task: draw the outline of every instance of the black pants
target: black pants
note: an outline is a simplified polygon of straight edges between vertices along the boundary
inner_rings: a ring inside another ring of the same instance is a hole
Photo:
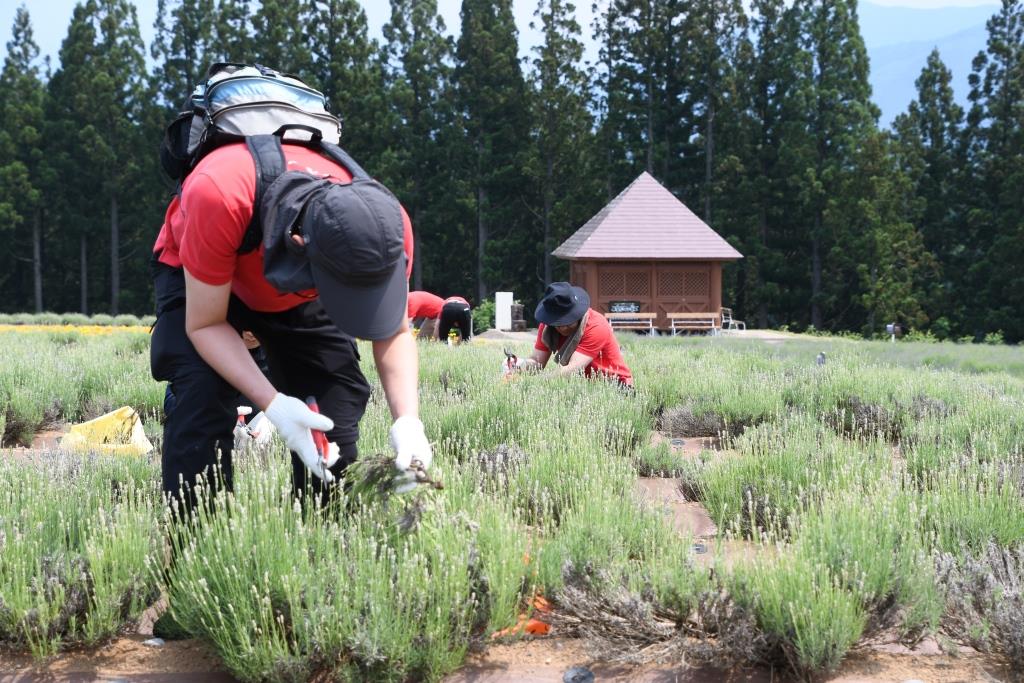
[[[270,372],[265,353],[261,345],[249,350],[250,355],[253,359],[257,366],[268,380],[272,382]],[[169,414],[175,405],[175,397],[172,389],[172,385],[168,383],[165,390],[165,395],[163,405],[163,410],[165,415]],[[239,393],[237,399],[238,406],[254,406],[255,402]],[[254,412],[244,417],[246,424],[257,414]]]
[[[445,304],[442,309],[439,319],[438,336],[441,341],[445,341],[449,332],[453,327],[458,329],[460,338],[464,341],[470,339],[471,335],[471,308],[466,304],[454,301]]]
[[[196,505],[195,479],[202,474],[208,483],[233,488],[232,447],[238,392],[214,371],[199,355],[185,334],[184,278],[182,270],[155,263],[154,274],[158,318],[153,331],[151,349],[151,369],[154,379],[169,382],[176,401],[165,417],[162,457],[162,489],[189,509]],[[303,399],[311,395],[316,397],[320,410],[334,421],[334,428],[326,434],[329,441],[339,444],[341,459],[331,470],[339,479],[346,467],[357,459],[358,424],[370,395],[370,387],[359,367],[359,354],[354,340],[340,332],[328,317],[317,299],[280,313],[254,312],[232,295],[227,318],[234,328],[252,330],[264,347],[273,383],[280,392]],[[291,455],[294,487],[301,496],[309,487],[326,502],[327,486],[309,473],[294,451]]]

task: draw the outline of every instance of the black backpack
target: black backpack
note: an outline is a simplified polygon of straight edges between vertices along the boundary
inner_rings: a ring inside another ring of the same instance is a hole
[[[392,235],[391,244],[401,243],[404,232],[404,222],[400,202],[385,186],[374,179],[338,145],[323,140],[316,129],[306,128],[311,137],[304,145],[317,151],[349,172],[352,177],[351,183],[339,183],[300,171],[288,171],[281,139],[286,132],[302,128],[303,124],[288,124],[273,134],[248,136],[246,143],[254,162],[256,173],[256,185],[252,217],[238,253],[248,253],[263,245],[263,272],[268,282],[281,292],[296,292],[316,287],[309,262],[303,250],[292,242],[291,235],[300,232],[304,221],[329,220],[333,226],[356,221]],[[400,253],[393,253],[392,258],[399,259]]]

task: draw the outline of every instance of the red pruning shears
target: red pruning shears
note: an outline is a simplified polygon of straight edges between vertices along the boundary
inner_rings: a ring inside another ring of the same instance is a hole
[[[243,430],[250,439],[255,439],[259,436],[259,432],[253,431],[247,423],[245,418],[252,413],[252,408],[248,406],[237,406],[237,427]]]
[[[311,430],[313,439],[317,452],[321,459],[322,465],[325,469],[329,456],[329,449],[327,439],[323,431],[316,430]],[[316,400],[314,396],[308,396],[305,400],[306,404],[312,412],[319,414],[320,412]]]
[[[504,348],[503,351],[506,356],[506,362],[507,366],[510,370],[514,369],[517,365],[518,361],[518,357],[513,353],[506,348]]]

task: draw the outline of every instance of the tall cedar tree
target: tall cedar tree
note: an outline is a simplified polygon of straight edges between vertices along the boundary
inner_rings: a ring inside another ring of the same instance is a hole
[[[213,23],[214,39],[210,49],[210,61],[249,63],[256,59],[255,39],[253,35],[252,14],[249,0],[218,0],[216,12]]]
[[[450,221],[450,208],[459,204],[452,200],[453,188],[450,179],[451,166],[445,162],[445,148],[441,142],[452,121],[450,98],[454,41],[445,35],[446,26],[437,11],[437,0],[391,0],[391,18],[383,27],[388,112],[386,137],[388,150],[381,162],[381,177],[402,201],[411,218],[415,239],[415,256],[411,288],[423,290],[425,280],[431,283],[431,290],[446,294],[468,292],[473,279],[472,270],[465,267],[465,260],[450,264],[444,262],[439,269],[425,268],[424,263],[439,264],[449,251],[441,248],[453,225],[466,222],[469,216]]]
[[[47,173],[42,146],[45,92],[38,61],[39,50],[34,41],[30,17],[26,7],[17,8],[0,79],[0,237],[6,246],[0,261],[0,291],[10,292],[12,296],[4,297],[4,307],[10,310],[24,310],[30,307],[40,313],[43,308],[43,291],[42,282],[44,189]],[[29,272],[25,265],[31,265],[31,279],[25,277]],[[31,297],[27,284],[31,281]]]
[[[215,38],[215,9],[214,0],[158,0],[155,37],[149,52],[156,64],[152,75],[162,104],[166,107],[168,118],[182,106],[187,96],[203,76],[210,63],[210,54]]]
[[[613,197],[645,170],[661,180],[669,189],[691,202],[697,199],[700,184],[696,161],[696,148],[691,142],[687,124],[693,120],[692,99],[686,96],[686,79],[692,74],[680,64],[687,54],[680,16],[684,3],[677,0],[611,0],[604,16],[595,20],[596,37],[601,43],[601,87],[604,91],[603,114],[599,139],[609,152],[606,166],[608,197]]]
[[[697,142],[697,153],[693,155],[702,167],[697,199],[692,208],[714,229],[733,245],[739,247],[747,241],[752,222],[749,204],[738,200],[737,192],[750,174],[748,168],[752,163],[752,150],[750,146],[748,74],[739,72],[737,68],[740,63],[750,63],[753,47],[749,38],[749,21],[740,1],[704,0],[689,5],[684,34],[689,47],[686,67],[691,70],[689,96],[694,104],[689,138]],[[747,315],[746,289],[741,286],[746,260],[726,264],[723,273],[723,295],[738,314]]]
[[[601,188],[598,182],[593,133],[594,121],[589,109],[590,79],[582,67],[583,44],[580,40],[580,27],[574,18],[575,6],[563,0],[541,0],[534,15],[539,19],[543,43],[534,48],[531,107],[535,133],[533,151],[528,168],[541,200],[539,219],[543,228],[543,282],[567,279],[564,266],[556,279],[551,252],[601,207]]]
[[[301,24],[310,27],[309,32],[300,39],[312,53],[313,62],[302,71],[314,86],[322,90],[328,99],[332,110],[343,119],[343,147],[372,174],[376,174],[380,159],[383,154],[381,125],[384,113],[383,71],[376,42],[368,39],[366,14],[357,0],[312,0]]]
[[[740,50],[746,49],[745,35],[747,28],[747,20],[740,0],[699,0],[689,3],[681,48],[686,48],[691,76],[689,86],[682,92],[692,100],[693,119],[689,139],[699,139],[704,173],[701,193],[703,200],[700,207],[693,207],[701,211],[703,220],[711,225],[714,184],[716,129],[736,123],[739,107],[735,67]],[[724,136],[723,140],[727,145],[729,138]],[[719,123],[719,116],[725,120]]]
[[[253,38],[253,60],[268,67],[287,73],[301,74],[307,71],[311,65],[311,53],[305,15],[305,0],[261,0],[252,17]]]
[[[119,312],[121,260],[121,213],[123,202],[129,201],[140,171],[140,151],[144,146],[137,123],[141,120],[144,92],[145,58],[134,7],[128,0],[88,0],[76,7],[69,32],[60,50],[61,67],[52,78],[56,131],[68,151],[62,171],[65,178],[95,177],[99,184],[78,192],[68,224],[79,225],[80,251],[80,307],[83,313],[89,309],[89,287],[88,266],[90,237],[99,237],[99,217],[105,215],[109,228],[109,310],[113,315]]]
[[[741,237],[736,247],[746,256],[737,266],[733,296],[738,314],[754,319],[759,327],[788,323],[801,317],[806,298],[801,289],[802,271],[793,272],[804,250],[804,235],[794,235],[800,222],[796,196],[798,180],[794,180],[806,164],[808,137],[800,115],[806,110],[798,84],[810,80],[810,57],[799,44],[800,26],[798,11],[787,7],[787,0],[755,0],[751,3],[750,38],[737,53],[737,89],[745,116],[730,136],[738,162],[736,171],[716,182],[717,203],[732,215],[733,233]]]
[[[940,270],[930,289],[926,305],[931,331],[943,338],[964,333],[963,329],[951,327],[951,320],[962,319],[967,303],[963,286],[970,266],[970,240],[965,230],[962,185],[967,169],[963,131],[964,111],[955,100],[952,85],[952,74],[942,61],[938,51],[933,50],[916,82],[918,97],[910,103],[908,110],[894,120],[895,153],[904,171],[914,185],[915,207],[915,222],[922,234],[925,246],[936,258]]]
[[[914,221],[917,215],[912,177],[901,167],[898,157],[890,148],[890,133],[872,130],[858,145],[853,158],[856,173],[843,174],[839,196],[851,198],[841,211],[830,211],[831,222],[839,234],[850,236],[843,251],[852,261],[846,268],[856,273],[856,278],[847,282],[848,288],[856,294],[844,304],[852,309],[841,322],[846,330],[863,320],[861,332],[867,335],[877,334],[886,323],[897,322],[907,329],[925,327],[929,321],[925,308],[929,285],[937,274],[935,258],[925,247],[923,238]]]
[[[518,57],[518,34],[513,17],[511,0],[463,0],[461,11],[462,31],[456,46],[457,102],[467,137],[467,162],[462,168],[465,180],[473,186],[476,216],[477,297],[481,302],[497,288],[510,288],[526,298],[539,291],[541,241],[526,214],[523,152],[529,131],[525,84]],[[468,234],[466,244],[473,244]]]
[[[972,205],[968,214],[969,229],[977,238],[975,258],[966,284],[979,295],[966,318],[976,333],[1001,330],[1010,341],[1024,340],[1024,270],[1020,266],[1020,254],[1024,252],[1024,146],[1024,4],[1019,0],[1003,0],[1001,8],[987,23],[988,39],[986,49],[975,58],[969,81],[971,86],[968,125],[975,184],[971,189]]]
[[[877,109],[870,102],[867,53],[859,31],[855,0],[839,0],[823,3],[812,0],[798,0],[794,4],[801,16],[805,50],[811,55],[813,67],[812,79],[802,84],[810,106],[806,113],[808,129],[814,145],[814,155],[805,171],[802,190],[810,217],[809,233],[806,237],[810,254],[810,322],[817,330],[827,325],[834,326],[848,306],[851,295],[847,286],[856,275],[834,266],[827,261],[844,255],[852,237],[837,232],[838,221],[832,221],[832,214],[857,201],[859,197],[842,197],[839,192],[845,174],[851,172],[854,152],[876,125]]]
[[[626,115],[626,94],[622,85],[622,75],[617,66],[623,58],[623,44],[611,37],[616,28],[617,15],[612,6],[608,7],[602,14],[594,4],[595,16],[592,23],[592,38],[600,45],[598,62],[592,72],[595,88],[593,104],[598,122],[596,134],[597,150],[600,160],[600,175],[606,202],[615,197],[630,180],[631,176],[631,163],[626,154],[626,145],[621,133],[625,125]]]

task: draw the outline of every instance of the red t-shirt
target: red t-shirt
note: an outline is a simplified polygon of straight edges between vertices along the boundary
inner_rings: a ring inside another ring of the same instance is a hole
[[[593,359],[585,370],[585,375],[590,378],[595,375],[612,377],[629,386],[633,385],[631,371],[625,363],[621,351],[610,324],[603,315],[591,308],[583,334],[576,351]],[[555,353],[558,349],[549,349],[542,340],[545,326],[542,322],[539,326],[535,347],[536,350]],[[559,335],[558,346],[563,345],[567,338]]]
[[[263,246],[245,255],[236,254],[251,220],[255,189],[255,165],[245,143],[238,143],[219,148],[202,159],[185,181],[180,196],[172,200],[165,215],[165,220],[154,246],[154,251],[161,251],[159,261],[173,267],[183,267],[197,279],[212,286],[231,282],[232,293],[254,311],[277,312],[293,308],[316,296],[315,290],[298,293],[280,293],[263,277]],[[284,145],[288,171],[299,170],[340,183],[352,182],[348,171],[311,149],[295,145]],[[408,276],[412,269],[413,245],[411,222],[402,208]]]
[[[445,302],[442,298],[426,291],[410,291],[408,297],[408,317],[412,319],[421,318],[426,318],[431,319],[439,317],[443,306]]]

